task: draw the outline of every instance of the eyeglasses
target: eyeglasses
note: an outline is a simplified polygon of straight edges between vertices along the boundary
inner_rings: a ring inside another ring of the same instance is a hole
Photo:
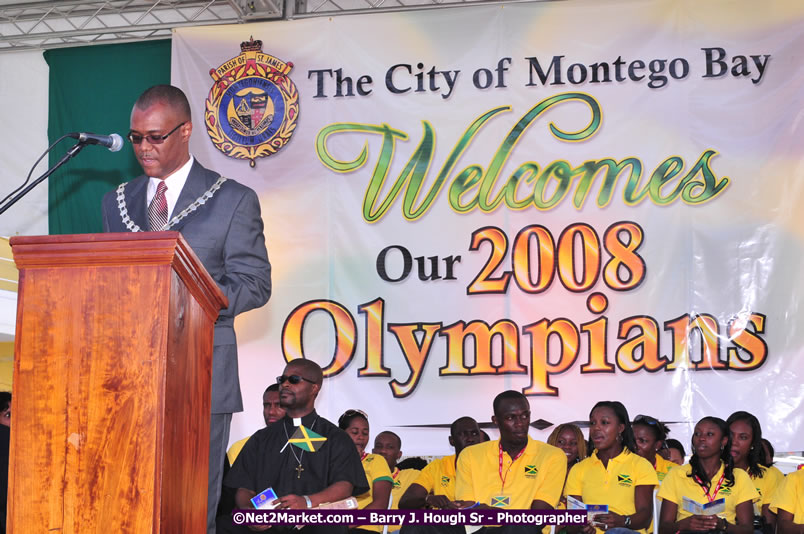
[[[290,376],[284,375],[278,376],[276,380],[278,384],[282,384],[286,381],[294,385],[300,383],[301,381],[305,381],[315,385],[315,381],[299,375],[288,375]]]
[[[137,145],[142,143],[143,139],[147,140],[149,144],[155,145],[164,143],[168,137],[182,126],[188,122],[186,120],[177,126],[165,135],[153,134],[142,135],[137,133],[131,132],[127,136],[131,143]]]

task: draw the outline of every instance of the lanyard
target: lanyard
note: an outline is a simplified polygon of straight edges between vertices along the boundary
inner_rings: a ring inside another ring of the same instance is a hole
[[[713,502],[716,498],[719,491],[724,481],[725,477],[725,469],[724,472],[721,476],[714,490],[714,494],[710,495],[709,490],[704,488],[703,481],[696,475],[695,478],[696,482],[700,485],[702,489],[704,489],[704,494],[707,499],[709,503]]]
[[[392,477],[395,481],[400,472],[400,468],[399,470],[398,466],[392,474]]]
[[[512,460],[512,461],[505,473],[505,476],[503,476],[503,449],[501,443],[499,445],[499,475],[502,482],[502,486],[501,493],[504,489],[505,483],[508,473],[516,460],[524,453],[526,447],[523,447]]]
[[[361,456],[361,463],[368,455],[368,453],[367,452],[363,452]]]

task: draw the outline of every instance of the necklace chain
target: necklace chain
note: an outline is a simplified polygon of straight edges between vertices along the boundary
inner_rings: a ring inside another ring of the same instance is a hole
[[[303,449],[299,455],[297,456],[294,449],[294,445],[290,444],[291,453],[292,453],[298,465],[297,469],[298,477],[301,477],[302,466],[302,462],[303,456],[305,451]],[[290,436],[284,422],[282,426],[288,441],[290,440]],[[312,431],[319,417],[317,417],[310,426],[310,430]]]
[[[178,214],[156,231],[167,231],[212,198],[227,178],[220,176],[216,182],[206,191],[186,208]],[[117,188],[117,204],[122,221],[130,232],[140,232],[144,231],[129,217],[124,193],[126,183],[121,183]]]

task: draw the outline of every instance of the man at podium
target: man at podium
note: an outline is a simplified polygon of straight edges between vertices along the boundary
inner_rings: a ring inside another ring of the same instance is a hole
[[[135,103],[131,115],[131,130],[128,136],[144,174],[106,194],[102,206],[105,232],[163,231],[173,230],[181,233],[228,299],[228,308],[222,310],[215,325],[212,376],[208,507],[207,522],[209,534],[215,533],[215,514],[220,493],[222,472],[232,414],[243,410],[239,381],[236,340],[233,325],[235,315],[264,305],[271,295],[271,271],[266,249],[259,200],[253,190],[203,167],[189,152],[189,142],[193,127],[188,99],[180,89],[167,85],[159,85],[146,90]]]

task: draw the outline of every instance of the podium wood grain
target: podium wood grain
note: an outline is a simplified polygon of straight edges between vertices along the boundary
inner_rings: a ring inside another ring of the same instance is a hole
[[[214,321],[227,300],[177,231],[133,234],[101,234],[12,238],[11,245],[20,271],[12,407],[11,466],[9,476],[9,528],[15,533],[204,533],[206,518],[211,362]]]

